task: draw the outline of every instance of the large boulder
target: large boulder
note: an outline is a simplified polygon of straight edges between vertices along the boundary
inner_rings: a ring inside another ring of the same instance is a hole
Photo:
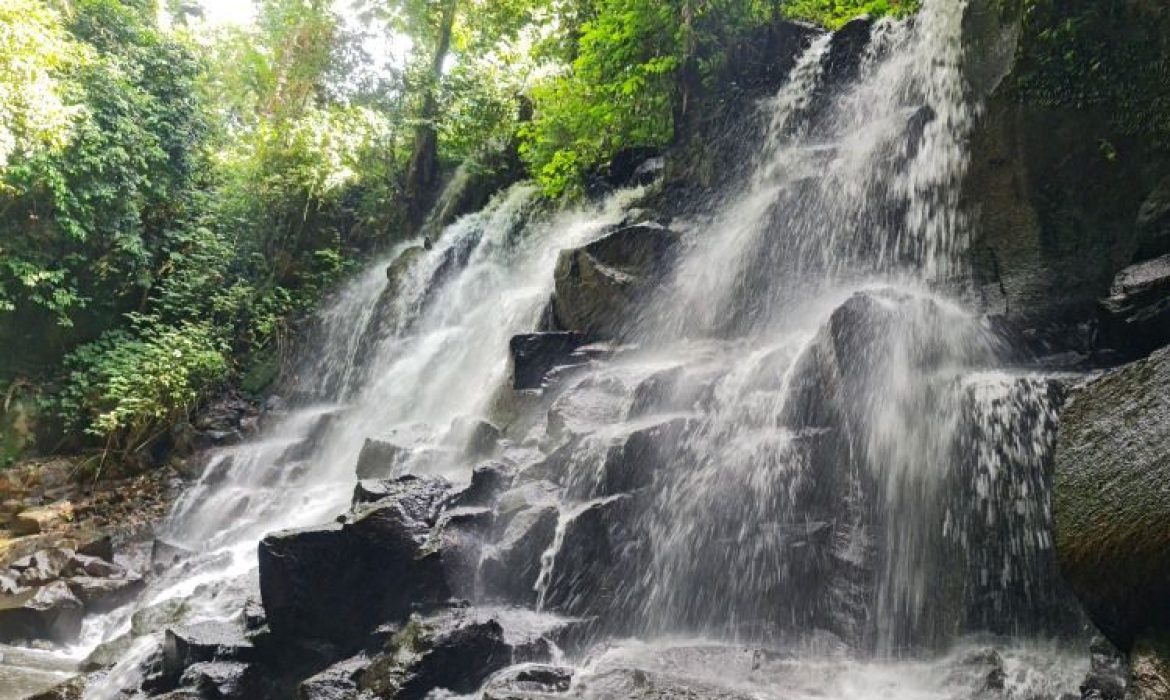
[[[46,640],[61,644],[73,643],[80,632],[84,609],[83,605],[64,582],[56,581],[38,589],[34,589],[11,595],[0,596],[0,641],[10,642],[17,640]]]
[[[419,700],[440,689],[459,694],[473,693],[494,672],[503,668],[511,662],[514,648],[505,641],[503,628],[498,620],[469,618],[454,614],[426,620],[414,619],[390,641],[385,652],[374,659],[371,665],[360,674],[359,688],[378,697],[397,700]]]
[[[402,489],[380,501],[359,506],[340,522],[318,527],[274,533],[263,539],[259,547],[260,592],[269,624],[274,633],[327,640],[346,646],[360,644],[365,634],[381,623],[404,619],[414,607],[438,603],[450,596],[440,554],[426,547],[446,485],[434,479],[408,478],[401,483]]]
[[[559,509],[553,504],[544,504],[525,509],[511,517],[495,545],[484,556],[480,566],[480,576],[483,588],[488,595],[500,597],[510,602],[525,604],[536,603],[536,584],[541,568],[542,556],[553,541],[559,517]]]
[[[1054,497],[1055,543],[1062,572],[1094,622],[1124,652],[1142,637],[1170,634],[1170,516],[1170,501],[1165,494],[1170,479],[1170,349],[1164,349],[1142,360],[1112,372],[1074,390],[1062,416],[1056,452]]]
[[[105,613],[134,601],[145,587],[145,580],[139,576],[126,576],[114,578],[102,578],[90,576],[76,576],[66,580],[69,589],[83,604],[87,613]]]
[[[660,281],[672,262],[678,246],[678,235],[657,224],[641,224],[622,228],[580,248],[562,251],[555,269],[554,313],[557,324],[563,329],[583,332],[592,337],[611,338],[620,334],[630,321],[635,304],[655,285]]]
[[[1121,358],[1136,359],[1170,343],[1170,253],[1126,268],[1117,275],[1111,288],[1109,297],[1101,301],[1098,345],[1116,352]]]

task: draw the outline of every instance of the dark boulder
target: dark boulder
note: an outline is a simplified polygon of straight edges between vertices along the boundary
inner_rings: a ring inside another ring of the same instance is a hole
[[[1142,204],[1138,214],[1137,225],[1142,244],[1137,253],[1137,259],[1149,259],[1170,253],[1170,177],[1164,177]]]
[[[0,641],[10,642],[17,640],[46,640],[61,644],[74,642],[80,632],[84,609],[83,605],[64,582],[56,581],[38,589],[29,590],[18,594],[0,596]]]
[[[864,16],[849,21],[831,36],[829,49],[824,58],[824,78],[826,85],[832,88],[838,88],[845,83],[856,79],[859,73],[861,62],[872,35],[873,19]]]
[[[1170,348],[1112,372],[1074,390],[1062,415],[1056,451],[1053,505],[1055,544],[1062,572],[1095,624],[1124,652],[1146,635],[1165,634],[1170,628],[1170,533],[1170,501],[1164,494],[1170,476]]]
[[[194,689],[202,700],[258,700],[266,696],[260,671],[250,664],[230,661],[217,661],[215,662],[202,662],[191,665],[184,671],[180,679],[180,686],[184,689]]]
[[[695,421],[685,417],[677,417],[643,427],[637,427],[621,438],[607,450],[593,496],[608,496],[637,490],[651,485],[656,474],[667,467],[678,453],[687,435],[694,429]]]
[[[455,419],[446,438],[447,442],[463,452],[466,456],[474,458],[483,458],[490,457],[491,453],[495,451],[502,435],[501,429],[487,421],[466,417]]]
[[[488,462],[474,467],[469,485],[453,497],[451,502],[452,506],[482,506],[491,505],[499,494],[510,488],[515,477],[513,470],[507,465],[501,462]]]
[[[373,504],[360,506],[343,521],[319,527],[275,533],[264,538],[259,547],[260,592],[271,630],[278,635],[295,635],[332,641],[345,646],[357,644],[378,624],[403,619],[416,606],[434,605],[450,597],[440,555],[426,546],[436,519],[435,507],[445,490],[445,482],[415,478],[400,483],[400,491]]]
[[[514,336],[510,342],[510,352],[513,368],[513,388],[519,390],[541,388],[549,371],[556,367],[573,363],[572,359],[573,353],[588,342],[585,334],[577,332],[545,332]]]
[[[1130,266],[1118,274],[1113,283],[1110,296],[1100,302],[1098,347],[1114,351],[1122,359],[1136,359],[1170,343],[1170,253],[1155,259]]]
[[[422,424],[411,424],[396,427],[380,437],[366,439],[360,452],[355,469],[358,479],[385,478],[396,476],[412,456],[426,449],[427,445],[431,444],[434,437],[429,427]]]
[[[112,562],[96,557],[79,554],[74,554],[62,571],[62,576],[80,576],[104,578],[117,576],[121,577],[127,574],[124,568]]]
[[[150,562],[151,570],[157,573],[170,568],[190,558],[193,553],[185,548],[161,539],[156,538],[151,542]]]
[[[559,328],[586,333],[589,337],[610,338],[618,336],[629,323],[636,305],[654,285],[660,282],[672,264],[678,245],[678,235],[657,224],[643,224],[622,228],[580,248],[561,251],[555,270],[554,312]]]
[[[553,504],[535,506],[521,511],[511,517],[495,545],[484,557],[480,569],[481,583],[486,594],[519,604],[532,604],[536,602],[537,592],[535,586],[540,572],[542,556],[552,543],[559,518],[559,509]]]
[[[74,551],[57,548],[52,548],[38,551],[31,555],[18,559],[11,564],[10,569],[17,574],[17,584],[26,587],[34,587],[47,584],[60,578],[74,559]]]
[[[77,554],[100,558],[108,562],[114,562],[114,551],[112,539],[110,535],[103,535],[83,544],[77,548]]]
[[[181,627],[168,628],[165,633],[162,649],[162,669],[164,675],[177,678],[195,664],[211,662],[250,662],[256,658],[256,647],[246,637],[242,628],[229,623],[207,622]]]
[[[550,577],[545,584],[544,609],[577,617],[599,616],[619,627],[631,622],[628,607],[632,602],[632,593],[645,567],[643,541],[637,534],[634,521],[635,509],[634,499],[628,494],[592,501],[567,517],[559,546],[554,555]]]
[[[462,694],[475,692],[491,674],[507,666],[511,661],[513,649],[505,640],[503,627],[496,619],[482,619],[472,616],[464,617],[457,613],[426,620],[415,618],[390,641],[385,652],[376,657],[368,668],[361,673],[359,687],[381,698],[393,698],[397,700],[419,700],[440,689]]]

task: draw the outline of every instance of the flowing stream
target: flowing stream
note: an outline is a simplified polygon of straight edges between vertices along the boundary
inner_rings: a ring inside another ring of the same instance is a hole
[[[998,649],[1004,697],[1053,697],[1075,690],[1088,665],[1076,642],[1081,622],[1057,582],[1049,534],[1048,471],[1062,378],[1008,367],[1010,349],[962,299],[967,221],[958,205],[968,136],[979,111],[963,78],[963,0],[927,0],[914,20],[876,22],[851,74],[835,78],[833,38],[813,38],[777,95],[760,106],[769,114],[756,159],[704,215],[671,223],[682,234],[679,262],[600,359],[566,374],[543,392],[514,394],[508,386],[510,337],[537,329],[550,297],[558,253],[597,239],[625,219],[643,192],[623,190],[597,205],[562,213],[546,212],[529,185],[517,185],[443,231],[429,250],[398,250],[356,277],[319,316],[289,410],[271,413],[259,439],[214,454],[203,476],[178,502],[161,535],[166,541],[196,554],[158,578],[135,606],[89,622],[82,652],[128,634],[134,612],[175,607],[178,620],[231,619],[255,590],[257,540],[272,531],[327,522],[350,505],[355,464],[366,438],[391,435],[413,447],[399,469],[465,482],[473,465],[451,441],[452,426],[466,419],[507,417],[500,458],[533,475],[555,462],[559,475],[530,479],[558,520],[524,602],[539,611],[598,619],[598,645],[570,660],[581,669],[575,687],[582,697],[624,697],[622,668],[684,681],[702,698],[951,698],[979,693],[988,646]],[[657,473],[631,494],[608,486],[607,457],[649,434]],[[150,634],[136,638],[90,698],[111,698],[140,680],[140,664],[159,643]],[[622,533],[628,545],[609,569],[583,568],[575,539],[584,527]],[[476,603],[499,600],[477,580]],[[385,268],[402,254],[413,258],[407,266]]]

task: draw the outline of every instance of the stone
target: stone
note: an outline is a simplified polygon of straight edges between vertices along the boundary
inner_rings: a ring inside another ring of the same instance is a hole
[[[193,553],[184,547],[156,538],[151,542],[150,562],[151,570],[157,573],[164,571],[188,559]]]
[[[370,660],[364,653],[333,665],[300,683],[297,689],[297,700],[374,700],[375,696],[358,688],[358,680],[361,674],[370,665]]]
[[[566,693],[571,688],[574,672],[572,668],[543,664],[529,663],[508,668],[494,675],[485,685],[482,691],[483,700],[514,700]]]
[[[1129,666],[1129,688],[1126,700],[1164,700],[1170,697],[1170,644],[1159,644],[1151,643],[1146,640],[1139,640],[1130,653]]]
[[[145,588],[145,581],[139,576],[130,576],[119,578],[99,578],[87,576],[76,576],[66,580],[69,590],[83,603],[87,614],[98,614],[108,612],[134,601]]]
[[[73,507],[71,503],[67,501],[38,508],[28,509],[18,513],[11,526],[12,533],[19,536],[33,535],[47,532],[68,522],[72,517]]]
[[[392,697],[398,700],[421,700],[437,689],[459,694],[473,693],[494,672],[503,668],[511,662],[513,648],[505,642],[503,628],[497,620],[466,619],[456,614],[424,620],[414,617],[405,629],[393,638],[384,653],[374,658],[370,666],[361,673],[359,687],[380,697]]]
[[[1170,344],[1170,254],[1125,268],[1117,275],[1113,283],[1110,296],[1100,302],[1099,330],[1097,342],[1098,348],[1115,351],[1120,358],[1133,359],[1142,357],[1159,348]]]
[[[530,605],[536,603],[537,593],[535,586],[541,569],[541,557],[552,543],[559,519],[559,509],[554,505],[542,505],[523,510],[513,516],[492,549],[484,556],[480,569],[481,582],[487,596],[495,596],[512,603]]]
[[[51,548],[38,551],[31,555],[20,559],[12,563],[11,569],[18,574],[18,583],[22,586],[40,586],[51,582],[60,578],[73,561],[74,553],[70,550],[58,548]]]
[[[676,455],[686,435],[694,429],[694,420],[683,417],[678,417],[640,427],[636,427],[607,450],[600,474],[600,479],[591,495],[595,497],[613,495],[630,492],[650,486],[658,472],[668,466]]]
[[[464,417],[455,420],[446,438],[448,442],[464,452],[466,456],[474,458],[489,457],[495,450],[502,436],[502,432],[500,428],[487,421]]]
[[[573,353],[587,343],[587,335],[577,332],[545,332],[514,336],[510,341],[510,351],[513,368],[513,388],[518,390],[538,389],[543,386],[547,374],[556,367],[571,364]]]
[[[1080,687],[1081,697],[1093,700],[1125,700],[1128,682],[1128,675],[1124,657],[1113,645],[1103,638],[1098,637],[1093,640],[1090,646],[1090,670]]]
[[[576,617],[598,616],[619,626],[630,621],[631,590],[644,569],[644,545],[633,529],[634,499],[628,495],[619,495],[586,503],[575,512],[565,516],[564,531],[554,557],[551,576],[546,584],[543,609]]]
[[[0,641],[10,642],[17,640],[46,640],[59,644],[68,644],[75,641],[80,632],[84,610],[82,602],[76,598],[64,582],[56,581],[43,587],[14,595],[0,596]]]
[[[209,698],[213,700],[254,700],[264,696],[259,670],[249,664],[231,661],[197,662],[185,669],[179,682],[182,687],[196,690],[202,698]]]
[[[219,622],[205,622],[192,625],[168,628],[165,633],[162,648],[162,669],[165,676],[176,678],[196,664],[221,661],[248,662],[256,658],[256,647],[245,637],[242,629],[234,624]]]
[[[1056,447],[1053,504],[1055,546],[1062,573],[1097,627],[1122,651],[1128,651],[1135,641],[1148,633],[1170,629],[1170,580],[1163,574],[1170,569],[1170,532],[1163,525],[1170,521],[1170,500],[1165,497],[1165,484],[1170,483],[1170,393],[1170,349],[1165,349],[1074,389],[1063,412]]]
[[[415,606],[434,605],[450,597],[440,554],[426,548],[436,516],[436,507],[445,492],[445,481],[415,478],[401,483],[402,488],[393,496],[358,508],[339,522],[317,527],[273,533],[263,539],[259,547],[260,592],[271,630],[279,636],[293,635],[335,642],[344,646],[358,643],[378,624],[404,619]]]
[[[408,458],[433,441],[433,436],[428,426],[420,424],[398,426],[385,435],[374,438],[366,438],[354,469],[358,479],[385,478],[396,476]]]
[[[872,17],[863,16],[849,21],[832,35],[828,52],[824,59],[826,84],[831,87],[838,88],[844,83],[853,80],[857,77],[862,59],[871,37],[873,25]]]
[[[476,466],[473,470],[471,479],[467,487],[453,497],[451,502],[452,506],[483,506],[493,504],[499,494],[511,486],[515,477],[512,469],[502,462],[490,462]]]
[[[642,224],[619,229],[582,247],[561,252],[554,272],[555,286],[553,306],[557,324],[562,329],[582,332],[592,338],[613,338],[620,335],[633,316],[635,306],[655,284],[661,280],[673,262],[678,243],[678,235],[657,224]]]
[[[26,697],[24,700],[83,700],[88,679],[84,676],[78,676],[56,685],[46,690]]]
[[[114,551],[112,539],[110,535],[101,535],[81,544],[77,549],[77,554],[98,558],[108,562],[114,562]]]
[[[118,576],[123,576],[127,573],[124,568],[107,560],[82,554],[74,554],[62,572],[63,576],[83,576],[100,578]]]

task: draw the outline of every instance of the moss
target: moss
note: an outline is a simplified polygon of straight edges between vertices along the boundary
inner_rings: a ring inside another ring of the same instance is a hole
[[[849,21],[863,15],[877,17],[889,15],[902,16],[916,12],[920,5],[919,0],[786,0],[781,6],[781,10],[785,17],[796,20],[810,22],[835,30],[839,28]]]

